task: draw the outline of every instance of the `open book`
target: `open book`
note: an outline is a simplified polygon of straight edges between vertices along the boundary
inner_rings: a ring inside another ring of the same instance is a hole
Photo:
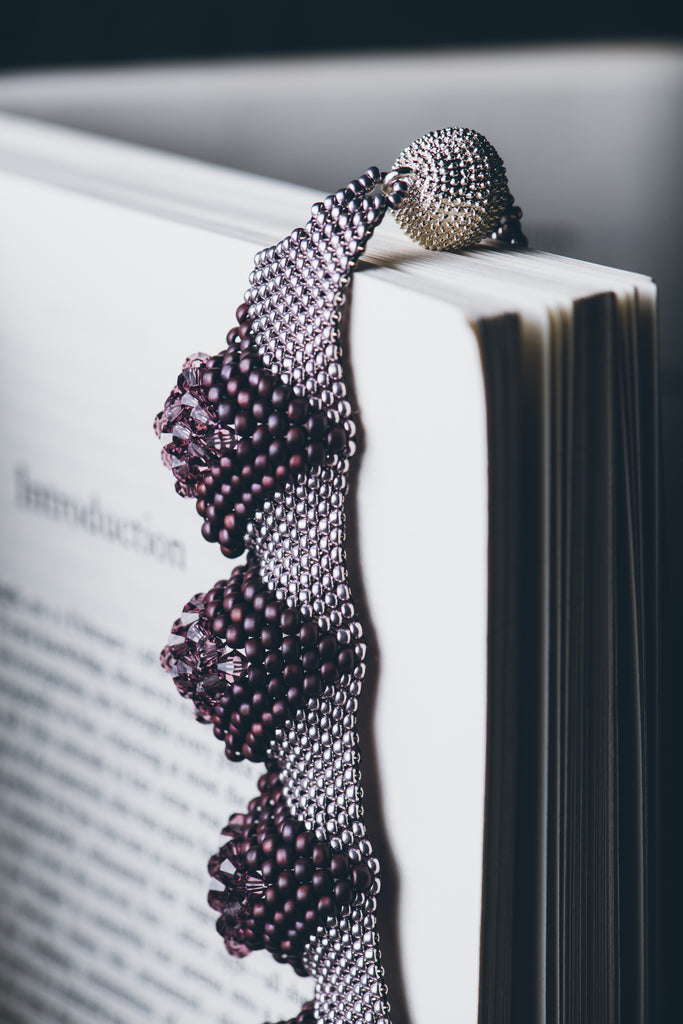
[[[657,727],[659,497],[653,284],[645,277],[544,254],[483,247],[457,255],[425,253],[384,222],[354,280],[346,347],[362,449],[347,509],[355,582],[371,656],[360,709],[366,820],[383,872],[380,929],[394,1022],[610,1019],[620,1004],[647,1020],[653,988],[650,935],[653,900]],[[150,424],[186,356],[199,349],[218,351],[245,289],[255,253],[306,221],[316,192],[4,114],[0,119],[0,318],[3,445],[0,450],[2,666],[1,770],[2,1012],[6,1021],[209,1021],[247,1024],[295,1015],[312,986],[258,952],[241,961],[226,958],[206,904],[206,864],[228,815],[253,796],[258,766],[227,765],[209,730],[200,730],[158,665],[158,652],[186,599],[231,571],[216,549],[202,542],[193,508],[174,497]]]

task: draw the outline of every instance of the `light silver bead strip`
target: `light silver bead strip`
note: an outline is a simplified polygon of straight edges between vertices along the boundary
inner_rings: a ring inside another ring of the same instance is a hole
[[[316,978],[316,1015],[319,1020],[342,1022],[350,1024],[374,1024],[387,1018],[387,994],[375,938],[376,932],[375,899],[368,899],[363,907],[355,907],[337,923],[326,929],[319,929],[315,937],[308,944],[304,959],[307,968]]]
[[[350,458],[355,454],[354,426],[343,380],[340,335],[341,311],[350,276],[373,231],[393,202],[400,200],[406,188],[398,175],[386,185],[375,167],[344,189],[314,206],[309,223],[257,257],[245,298],[258,351],[265,365],[347,431],[347,454],[333,465],[311,471],[268,501],[247,529],[247,542],[258,558],[262,580],[278,596],[315,618],[321,630],[335,630],[340,643],[353,643],[360,660],[352,677],[344,676],[301,710],[290,725],[278,731],[269,752],[277,761],[289,811],[335,851],[347,853],[352,864],[364,861],[376,873],[373,888],[337,919],[331,919],[310,939],[303,960],[316,981],[315,1014],[321,1024],[389,1023],[389,1016],[374,915],[375,897],[379,889],[379,868],[366,835],[363,815],[357,731],[358,696],[365,671],[362,631],[351,599],[346,562],[345,498]]]
[[[278,762],[289,811],[335,851],[345,851],[353,864],[363,860],[375,874],[374,887],[337,918],[320,927],[305,947],[304,965],[316,979],[314,1016],[323,1024],[389,1024],[389,1009],[380,958],[375,914],[380,872],[364,828],[356,719],[359,693],[365,670],[365,651],[348,584],[344,503],[350,459],[355,452],[354,427],[343,378],[340,333],[341,312],[351,274],[370,237],[388,209],[393,208],[400,225],[426,249],[462,248],[496,234],[501,216],[513,208],[503,162],[485,138],[473,130],[454,128],[428,134],[407,148],[386,176],[373,168],[334,195],[314,205],[308,224],[257,256],[245,298],[259,355],[265,365],[347,432],[347,457],[330,466],[311,470],[294,485],[287,486],[264,505],[247,528],[247,543],[258,558],[263,582],[279,597],[316,619],[321,630],[336,630],[340,643],[355,643],[359,661],[352,677],[344,677],[296,714],[294,721],[277,732],[269,752]],[[522,239],[516,211],[512,216],[516,241]]]

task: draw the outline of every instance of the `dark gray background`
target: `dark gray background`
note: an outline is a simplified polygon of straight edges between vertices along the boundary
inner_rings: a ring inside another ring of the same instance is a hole
[[[441,0],[423,0],[415,5],[393,0],[373,3],[305,0],[125,0],[20,0],[4,6],[0,19],[0,68],[10,68],[193,57],[288,53],[353,49],[611,39],[683,39],[683,6],[676,0],[621,0],[576,0],[572,3],[538,2],[452,2]]]

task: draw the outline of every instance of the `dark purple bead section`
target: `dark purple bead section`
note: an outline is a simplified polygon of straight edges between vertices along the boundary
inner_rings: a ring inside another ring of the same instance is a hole
[[[225,888],[209,891],[209,905],[220,914],[216,926],[230,954],[243,957],[253,950],[266,949],[280,962],[289,963],[299,975],[307,975],[301,959],[305,944],[320,924],[337,917],[372,889],[375,877],[368,864],[345,853],[331,851],[328,841],[321,841],[288,812],[275,761],[265,764],[268,770],[259,780],[259,796],[251,800],[246,814],[233,814],[223,833],[228,839],[209,863],[209,874]],[[235,871],[226,870],[228,861]]]
[[[238,325],[227,334],[227,348],[214,358],[199,353],[186,360],[178,380],[154,424],[158,436],[171,434],[161,456],[176,478],[176,490],[183,496],[195,497],[197,510],[203,519],[202,534],[209,541],[218,543],[226,557],[237,557],[245,551],[244,537],[247,520],[273,495],[311,469],[336,463],[348,449],[346,429],[306,398],[296,396],[291,387],[265,367],[256,350],[247,316],[246,303],[237,309]]]
[[[261,582],[255,557],[250,555],[245,566],[237,566],[228,581],[220,581],[209,593],[194,595],[172,627],[171,640],[161,654],[162,665],[173,677],[180,693],[194,702],[198,719],[213,725],[215,735],[224,742],[226,755],[230,760],[263,761],[277,729],[293,719],[294,713],[322,694],[327,687],[345,688],[359,660],[353,646],[338,643],[335,632],[320,630],[317,623],[279,599]]]

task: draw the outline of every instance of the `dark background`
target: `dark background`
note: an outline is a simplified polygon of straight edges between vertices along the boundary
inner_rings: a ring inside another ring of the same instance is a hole
[[[268,54],[416,46],[451,46],[585,40],[683,39],[683,4],[678,0],[621,0],[577,0],[573,3],[558,3],[554,0],[510,3],[434,0],[407,3],[397,0],[335,2],[268,0],[115,0],[20,0],[0,14],[0,68],[12,68],[217,56]]]

